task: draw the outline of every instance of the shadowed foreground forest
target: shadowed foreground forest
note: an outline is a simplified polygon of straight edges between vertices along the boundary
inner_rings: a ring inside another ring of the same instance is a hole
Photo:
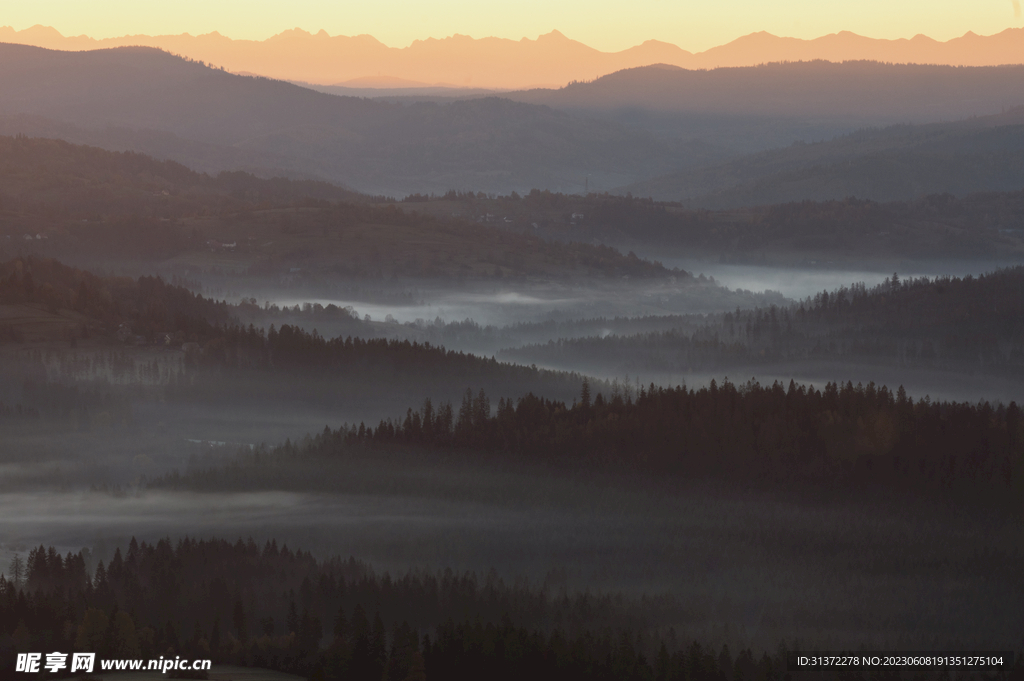
[[[100,659],[182,657],[268,668],[322,680],[386,681],[440,679],[501,679],[546,678],[656,681],[768,681],[787,678],[787,652],[799,648],[799,642],[781,643],[773,655],[699,641],[680,640],[671,626],[672,598],[631,599],[597,594],[571,594],[524,583],[507,583],[495,575],[411,572],[392,577],[352,558],[317,558],[268,540],[262,548],[253,541],[185,538],[174,542],[167,538],[151,544],[133,539],[123,554],[119,547],[107,565],[101,560],[91,569],[87,550],[62,556],[52,547],[33,548],[12,581],[0,576],[0,675],[14,679],[14,653],[29,650],[96,652]],[[1024,669],[1019,653],[1015,667],[999,671],[994,678],[1021,679]],[[859,668],[851,674],[817,674],[814,678],[865,679],[870,676]],[[918,672],[914,679],[950,678],[947,671]],[[207,673],[189,673],[185,678],[207,678]]]

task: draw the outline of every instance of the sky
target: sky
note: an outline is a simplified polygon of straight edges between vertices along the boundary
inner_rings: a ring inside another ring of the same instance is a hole
[[[535,38],[556,28],[569,37],[603,51],[618,51],[651,39],[672,43],[695,53],[757,31],[807,39],[844,30],[875,38],[909,38],[920,33],[942,41],[970,32],[988,36],[1011,27],[1024,27],[1020,0],[866,0],[839,2],[816,0],[731,0],[631,0],[491,0],[373,0],[346,1],[330,0],[186,0],[158,3],[131,0],[34,0],[30,2],[5,2],[0,12],[0,23],[21,30],[37,24],[54,27],[66,36],[85,34],[97,39],[131,34],[198,34],[216,31],[231,38],[262,40],[284,30],[297,27],[314,33],[322,29],[331,35],[371,35],[391,47],[405,47],[416,39],[442,38],[458,33],[474,37]]]

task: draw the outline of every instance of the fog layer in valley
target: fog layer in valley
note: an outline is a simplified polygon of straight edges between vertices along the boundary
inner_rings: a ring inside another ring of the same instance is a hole
[[[711,277],[720,285],[729,289],[748,291],[755,293],[776,292],[789,299],[799,301],[825,291],[831,291],[857,283],[863,283],[869,288],[879,284],[896,271],[901,278],[977,275],[992,271],[1005,264],[978,262],[892,262],[892,269],[883,269],[881,263],[876,263],[873,267],[861,269],[849,269],[824,260],[809,263],[804,267],[787,267],[721,263],[682,257],[672,257],[644,253],[648,257],[656,257],[668,268],[676,267]]]
[[[962,513],[938,505],[877,502],[803,502],[774,495],[729,493],[703,489],[641,493],[607,481],[573,481],[516,472],[444,465],[429,468],[410,463],[353,461],[351,476],[337,495],[278,492],[206,494],[149,492],[123,498],[84,492],[7,493],[0,500],[3,556],[44,542],[68,551],[91,546],[94,561],[107,558],[131,536],[153,540],[169,535],[273,538],[323,554],[355,555],[385,569],[401,572],[410,567],[485,571],[497,565],[501,574],[561,587],[671,594],[678,599],[679,630],[692,634],[726,630],[740,641],[768,646],[786,636],[835,644],[952,641],[1012,645],[1024,608],[1017,577],[1024,568],[1017,518],[1000,517],[985,511]]]
[[[469,319],[483,326],[502,326],[551,320],[564,321],[597,317],[619,317],[716,312],[757,305],[783,304],[786,298],[772,293],[753,295],[748,292],[730,291],[711,282],[701,284],[668,282],[634,283],[627,280],[611,283],[582,282],[568,285],[523,283],[479,285],[470,289],[442,289],[429,286],[413,289],[417,304],[391,304],[345,299],[269,294],[264,303],[287,307],[309,303],[351,308],[357,317],[368,315],[374,321],[385,321],[389,315],[399,323],[413,322],[417,319],[432,322],[438,318],[446,322],[458,322]]]
[[[410,303],[369,302],[365,300],[295,296],[270,298],[266,302],[284,307],[316,305],[350,307],[355,317],[369,316],[373,323],[357,328],[353,333],[425,341],[453,349],[495,356],[504,361],[523,362],[523,356],[511,351],[521,346],[573,338],[619,336],[677,329],[689,333],[702,327],[707,315],[740,309],[781,307],[858,283],[872,289],[892,276],[892,272],[811,267],[805,269],[712,263],[683,258],[666,260],[664,264],[710,277],[707,284],[698,286],[661,283],[647,285],[623,281],[620,285],[539,286],[525,283],[494,286],[491,292],[464,292],[425,287],[404,290]],[[1006,404],[1024,398],[1024,384],[1015,376],[953,370],[947,367],[922,368],[869,359],[853,364],[824,360],[759,363],[747,361],[715,371],[698,368],[656,369],[627,354],[599,362],[569,353],[556,360],[524,360],[548,369],[584,373],[601,379],[699,387],[727,377],[742,382],[753,377],[764,383],[797,381],[821,386],[829,382],[877,383],[895,389],[902,385],[914,398],[975,402],[989,400]],[[929,263],[897,274],[902,278],[980,275],[995,269],[995,265],[972,262]],[[329,321],[308,316],[293,318],[295,323],[330,334]],[[465,321],[493,329],[454,328],[451,324]]]
[[[553,91],[436,103],[355,99],[234,74],[142,47],[76,54],[0,44],[12,67],[0,74],[0,132],[0,172],[0,571],[39,545],[86,553],[91,576],[130,541],[212,537],[270,540],[323,557],[351,555],[381,570],[474,571],[542,585],[553,599],[587,591],[622,595],[641,610],[665,595],[680,640],[775,650],[781,640],[831,648],[1016,649],[1024,628],[1024,418],[1024,268],[1008,267],[1023,259],[1020,110],[958,123],[921,123],[1019,105],[1021,67],[970,69],[867,63],[797,63],[701,72],[646,67]],[[907,119],[918,123],[741,156],[808,137]],[[327,620],[299,636],[314,664],[331,639]],[[28,137],[25,133],[144,151],[185,164]],[[623,624],[631,637],[659,634],[653,624]],[[894,98],[912,78],[924,91]],[[202,627],[191,620],[174,623],[185,635]],[[690,83],[722,96],[693,98]],[[12,632],[0,626],[0,658]]]

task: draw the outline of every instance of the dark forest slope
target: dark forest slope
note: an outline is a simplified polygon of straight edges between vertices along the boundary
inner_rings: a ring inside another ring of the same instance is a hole
[[[894,392],[885,387],[829,383],[822,389],[794,384],[763,386],[753,381],[740,385],[713,382],[701,389],[645,387],[634,396],[620,393],[593,396],[587,383],[573,405],[529,395],[516,400],[500,400],[492,416],[487,396],[467,394],[458,410],[428,403],[420,411],[409,411],[405,419],[324,431],[299,446],[288,444],[243,459],[242,464],[166,476],[153,485],[202,490],[279,489],[333,489],[327,461],[339,461],[365,449],[382,452],[395,445],[448,451],[486,452],[497,457],[556,467],[621,470],[693,479],[709,477],[728,481],[792,486],[793,490],[806,483],[819,488],[852,485],[910,491],[920,488],[985,486],[1000,494],[1024,488],[1024,421],[1016,404],[1000,406],[915,401],[901,388]]]
[[[681,638],[663,631],[684,617],[680,604],[668,597],[625,598],[615,594],[573,594],[488,575],[454,572],[377,572],[364,562],[338,556],[320,558],[269,539],[262,547],[253,541],[185,538],[137,542],[134,536],[123,552],[119,546],[110,561],[96,560],[87,549],[62,556],[53,546],[32,548],[17,579],[0,578],[0,637],[10,643],[0,646],[0,664],[13,670],[19,649],[46,647],[97,653],[97,662],[115,657],[167,658],[168,663],[210,659],[215,667],[231,664],[254,668],[246,673],[266,674],[263,668],[325,681],[396,679],[440,680],[483,678],[501,680],[536,678],[710,681],[720,678],[753,681],[785,668],[785,648],[771,656],[746,648],[735,651]],[[188,678],[197,672],[173,670],[167,676]]]
[[[142,392],[179,405],[208,404],[207,415],[245,408],[271,410],[277,418],[289,410],[329,412],[355,403],[378,414],[391,413],[408,402],[408,395],[454,400],[471,385],[498,394],[519,395],[538,390],[564,397],[578,391],[580,375],[511,364],[424,343],[360,337],[364,324],[337,306],[318,309],[321,316],[339,320],[353,335],[329,339],[291,325],[258,329],[236,323],[240,313],[257,316],[261,310],[251,303],[235,306],[210,300],[155,277],[101,277],[45,259],[17,259],[0,265],[0,346],[4,351],[0,367],[6,386],[0,397],[57,420],[65,419],[70,403],[83,412],[103,410],[102,404],[86,404],[76,397],[67,404],[65,384],[100,382],[147,386]]]

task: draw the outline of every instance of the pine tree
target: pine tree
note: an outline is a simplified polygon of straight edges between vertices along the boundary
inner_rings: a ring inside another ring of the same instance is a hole
[[[16,553],[10,562],[8,567],[12,585],[17,589],[21,588],[23,580],[25,576],[25,566],[19,554]]]

